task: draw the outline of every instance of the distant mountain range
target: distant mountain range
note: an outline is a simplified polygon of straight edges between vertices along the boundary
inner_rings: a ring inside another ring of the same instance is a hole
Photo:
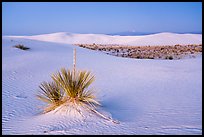
[[[110,33],[106,34],[109,35],[113,35],[128,36],[132,36],[147,35],[160,33],[162,32],[140,32],[130,31],[126,31],[124,32]],[[196,32],[170,32],[170,33],[185,34],[189,33],[190,34],[202,34],[201,30],[200,32],[198,31]]]

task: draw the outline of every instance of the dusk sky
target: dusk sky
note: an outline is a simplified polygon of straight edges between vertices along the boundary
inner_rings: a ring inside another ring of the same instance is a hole
[[[129,31],[144,32],[177,32],[181,33],[192,32],[202,32],[202,2],[58,2],[60,3],[54,2],[2,2],[2,23],[3,35],[29,35],[50,33],[59,32],[88,33],[112,33]]]

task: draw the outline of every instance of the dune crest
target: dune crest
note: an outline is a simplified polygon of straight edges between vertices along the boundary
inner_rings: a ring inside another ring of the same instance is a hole
[[[179,44],[183,45],[192,44],[202,44],[202,34],[181,34],[165,32],[161,33],[147,35],[135,36],[123,36],[115,35],[95,34],[82,34],[63,32],[57,32],[59,33],[44,34],[40,35],[28,36],[6,36],[4,37],[18,38],[22,38],[36,40],[42,41],[59,43],[68,44],[91,44],[95,43],[98,44],[114,44],[127,45],[138,46],[159,45],[174,45]]]

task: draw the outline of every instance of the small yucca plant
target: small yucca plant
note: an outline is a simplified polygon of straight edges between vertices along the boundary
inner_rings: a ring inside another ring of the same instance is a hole
[[[40,87],[41,91],[41,95],[37,95],[38,99],[39,99],[50,104],[50,106],[46,108],[44,112],[47,112],[53,110],[60,105],[66,102],[70,103],[81,104],[86,104],[92,108],[96,108],[96,105],[100,105],[93,93],[93,90],[87,88],[93,83],[94,79],[94,77],[90,72],[86,71],[76,71],[76,49],[74,49],[73,66],[72,72],[71,70],[67,70],[64,68],[60,69],[62,71],[52,75],[52,78],[53,82],[51,83],[45,83],[47,82],[42,83]]]
[[[97,101],[95,96],[94,95],[93,90],[87,88],[93,83],[94,79],[94,77],[90,72],[86,71],[76,71],[67,70],[64,68],[62,68],[61,71],[56,74],[54,74],[53,73],[52,78],[58,86],[62,87],[61,88],[65,93],[66,94],[65,97],[68,101],[76,103],[85,103],[91,106],[95,107],[95,105],[99,105],[101,104]]]
[[[95,94],[94,96],[93,90],[89,89],[90,86],[93,82],[95,78],[94,77],[89,71],[76,71],[76,50],[74,50],[74,54],[73,69],[72,71],[68,69],[62,68],[61,71],[56,73],[51,76],[53,81],[52,83],[45,83],[47,82],[42,83],[40,87],[41,91],[41,95],[37,95],[38,99],[48,103],[50,105],[43,111],[46,113],[50,111],[54,110],[65,103],[73,103],[77,105],[83,105],[90,110],[104,118],[111,121],[115,123],[117,123],[117,121],[105,116],[97,111],[96,111],[95,107],[101,104],[96,100]]]
[[[78,104],[84,104],[88,105],[93,108],[96,108],[96,106],[101,104],[96,100],[95,94],[94,96],[93,90],[87,88],[93,83],[94,79],[94,77],[90,72],[86,71],[76,71],[66,70],[67,69],[63,68],[60,70],[62,71],[52,75],[53,82],[50,83],[44,82],[39,86],[41,90],[39,95],[37,95],[38,99],[39,99],[49,104],[49,106],[44,109],[44,113],[48,112],[55,109],[56,108],[62,104],[66,102]]]

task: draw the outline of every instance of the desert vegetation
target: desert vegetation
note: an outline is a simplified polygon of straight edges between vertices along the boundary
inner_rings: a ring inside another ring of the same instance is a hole
[[[21,44],[20,44],[13,46],[13,47],[23,50],[27,50],[31,48],[25,46]]]
[[[109,117],[107,117],[96,110],[97,107],[101,105],[97,99],[94,93],[94,90],[89,88],[92,83],[94,82],[95,78],[95,77],[90,71],[86,71],[76,70],[76,52],[74,49],[73,69],[69,69],[61,68],[61,70],[51,76],[52,81],[50,82],[42,82],[40,86],[39,87],[40,89],[38,94],[36,95],[38,99],[49,104],[44,108],[43,112],[44,114],[54,110],[58,109],[57,112],[60,109],[73,110],[77,112],[81,115],[82,108],[84,108],[102,117],[107,120],[109,120],[115,123],[119,122],[114,120]]]
[[[194,44],[188,45],[179,45],[179,44],[172,46],[134,46],[116,45],[107,45],[97,44],[93,43],[95,44],[76,44],[74,45],[79,46],[84,48],[88,48],[88,49],[101,51],[111,55],[122,57],[132,58],[141,59],[170,59],[168,60],[176,59],[180,59],[186,56],[191,55],[193,56],[197,54],[198,53],[202,53],[202,44],[198,45]]]
[[[57,72],[57,73],[52,75],[52,79],[53,81],[49,83],[45,82],[44,82],[39,86],[41,90],[39,94],[37,95],[38,99],[39,99],[49,104],[46,108],[45,106],[44,113],[45,113],[49,112],[53,110],[64,103],[71,103],[79,105],[87,105],[92,108],[96,108],[96,106],[101,104],[96,100],[95,94],[94,96],[93,90],[87,88],[92,84],[94,80],[94,76],[90,72],[86,71],[77,71],[75,72],[68,69],[62,68],[61,71]]]

